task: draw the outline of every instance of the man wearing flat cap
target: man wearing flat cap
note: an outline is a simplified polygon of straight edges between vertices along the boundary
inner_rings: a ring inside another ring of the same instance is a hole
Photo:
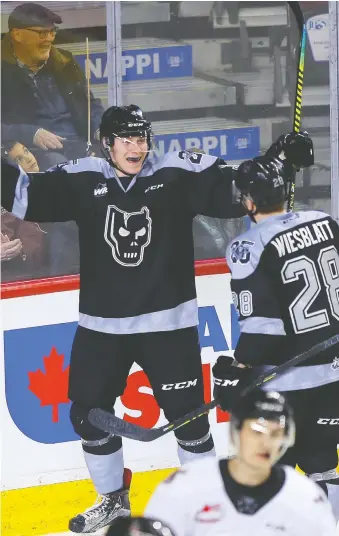
[[[62,23],[60,16],[43,6],[32,2],[26,2],[13,9],[8,20],[9,32],[3,37],[1,51],[2,79],[1,83],[2,97],[2,137],[4,141],[15,139],[33,150],[37,156],[41,168],[45,169],[61,162],[86,156],[87,126],[87,117],[88,111],[86,78],[70,52],[53,46],[58,24]],[[99,100],[91,96],[91,134],[94,138],[104,110]]]

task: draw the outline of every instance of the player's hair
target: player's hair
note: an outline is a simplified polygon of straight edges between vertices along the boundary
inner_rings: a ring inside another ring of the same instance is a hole
[[[278,203],[265,206],[261,206],[258,212],[259,212],[262,214],[268,214],[276,212],[280,212],[280,211],[284,210],[285,206],[285,200]]]

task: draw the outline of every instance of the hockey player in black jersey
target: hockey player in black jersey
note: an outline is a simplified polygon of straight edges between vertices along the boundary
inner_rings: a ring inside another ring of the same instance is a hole
[[[280,160],[269,156],[263,156],[243,163],[239,168],[235,183],[241,194],[242,202],[251,219],[256,223],[251,229],[231,242],[227,251],[227,259],[232,275],[231,285],[233,298],[238,313],[241,334],[235,352],[235,360],[248,368],[230,366],[221,356],[212,370],[218,381],[215,387],[216,399],[223,389],[228,393],[230,410],[241,390],[262,370],[279,364],[339,332],[339,226],[328,214],[318,211],[286,212],[284,206],[287,185],[291,172],[291,167]],[[339,441],[339,360],[338,348],[334,346],[266,385],[268,389],[275,388],[286,392],[295,412],[297,432],[295,445],[281,461],[295,466],[296,462],[309,476],[329,492],[329,498],[339,519],[339,474],[336,469],[338,463],[337,448]],[[226,378],[232,382],[219,381]],[[234,379],[241,380],[235,385]]]
[[[230,437],[235,453],[231,459],[218,459],[208,458],[190,463],[169,477],[156,489],[145,510],[145,516],[157,519],[171,526],[178,536],[276,536],[281,533],[287,536],[336,536],[335,518],[324,493],[317,485],[291,468],[276,463],[294,442],[294,424],[293,415],[285,397],[275,391],[263,391],[256,389],[241,398],[233,408],[230,425]],[[223,408],[222,392],[219,401]]]
[[[198,312],[195,287],[192,221],[196,214],[225,218],[240,217],[245,213],[241,204],[232,204],[232,185],[234,170],[216,157],[183,152],[169,153],[159,158],[152,151],[152,127],[138,107],[133,105],[124,108],[112,107],[104,113],[100,129],[101,142],[105,159],[89,157],[60,165],[44,173],[27,174],[20,168],[4,163],[2,171],[2,205],[19,218],[38,222],[75,220],[79,229],[80,255],[80,306],[79,323],[72,349],[70,372],[69,397],[72,401],[70,417],[75,430],[81,438],[86,463],[95,486],[102,499],[99,503],[70,521],[70,530],[80,533],[92,532],[110,523],[115,517],[129,515],[128,491],[131,475],[124,467],[121,438],[102,433],[88,422],[88,411],[96,406],[112,412],[116,398],[123,393],[129,371],[133,363],[137,362],[148,376],[158,403],[170,421],[203,404],[202,370],[197,330]],[[214,453],[213,440],[210,434],[208,420],[205,416],[176,431],[180,463]],[[297,135],[274,146],[272,150],[279,154],[304,138]],[[168,384],[186,385],[188,388],[168,389]]]

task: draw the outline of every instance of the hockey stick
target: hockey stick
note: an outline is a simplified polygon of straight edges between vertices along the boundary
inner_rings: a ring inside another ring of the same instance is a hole
[[[90,157],[92,144],[91,143],[91,103],[90,96],[91,98],[90,91],[90,80],[91,74],[90,70],[89,45],[89,40],[86,36],[86,66],[87,90],[87,140],[86,155]]]
[[[148,429],[126,421],[117,417],[111,413],[98,408],[90,410],[88,418],[91,424],[103,431],[116,435],[144,442],[150,442],[193,421],[207,413],[217,405],[217,401],[213,399],[210,403],[205,404],[168,424],[158,428]],[[275,378],[278,374],[282,374],[292,367],[298,365],[325,350],[326,350],[339,343],[339,333],[327,340],[317,344],[308,350],[294,357],[288,361],[261,375],[245,390],[247,392]]]
[[[291,1],[293,2],[287,2],[291,9],[296,19],[296,20],[300,34],[300,42],[298,62],[298,67],[296,84],[294,109],[293,132],[298,133],[300,132],[301,120],[302,96],[303,88],[304,66],[306,42],[307,31],[303,14],[299,4],[299,2]],[[292,211],[294,207],[295,193],[295,180],[296,172],[294,170],[289,186],[287,209],[288,211]]]

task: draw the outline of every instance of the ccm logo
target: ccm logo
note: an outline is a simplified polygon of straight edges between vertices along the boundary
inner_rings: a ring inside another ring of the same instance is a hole
[[[232,380],[224,379],[226,380],[215,378],[214,377],[214,382],[216,385],[223,386],[235,386],[239,383],[239,379]]]
[[[162,390],[182,389],[185,389],[197,385],[197,379],[194,379],[196,380],[183,382],[167,384],[162,384]]]
[[[326,424],[335,425],[339,425],[339,418],[332,419],[326,418],[319,418],[317,422],[319,424]]]
[[[145,193],[147,193],[147,192],[159,189],[163,187],[163,184],[159,184],[157,185],[153,185],[149,187],[145,190]]]

